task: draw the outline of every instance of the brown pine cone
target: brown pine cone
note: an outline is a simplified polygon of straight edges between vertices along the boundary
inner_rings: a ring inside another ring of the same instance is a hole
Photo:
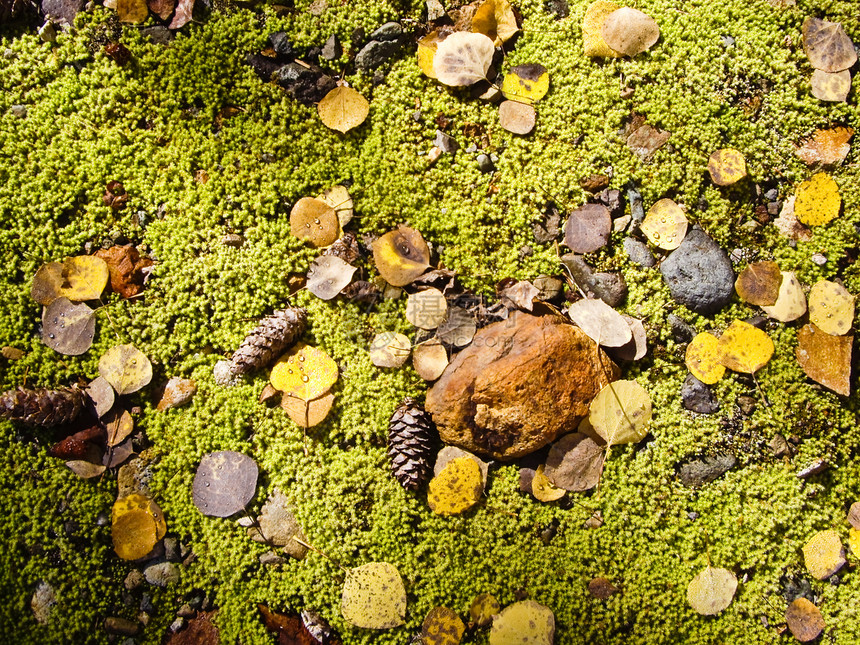
[[[76,418],[83,408],[83,393],[76,385],[69,388],[60,388],[55,390],[19,388],[0,394],[0,417],[7,419],[45,427],[52,427],[71,422]]]

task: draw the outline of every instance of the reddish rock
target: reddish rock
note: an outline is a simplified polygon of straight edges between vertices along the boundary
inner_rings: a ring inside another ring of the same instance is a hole
[[[587,414],[590,401],[608,381],[618,379],[619,369],[581,330],[558,316],[538,316],[518,312],[507,320],[491,324],[477,332],[471,345],[457,355],[434,386],[428,391],[425,408],[431,415],[443,441],[471,451],[504,460],[516,458],[538,450],[562,434],[573,431]],[[598,361],[598,351],[603,363],[603,368]]]

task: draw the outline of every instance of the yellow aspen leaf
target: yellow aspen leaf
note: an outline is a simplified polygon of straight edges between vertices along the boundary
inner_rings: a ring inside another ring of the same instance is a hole
[[[800,597],[793,600],[786,610],[785,615],[787,625],[793,636],[800,642],[809,642],[816,639],[826,626],[822,615],[818,607],[806,598]]]
[[[530,103],[536,102],[545,96],[549,88],[549,74],[544,66],[532,63],[514,66],[504,77],[501,89],[503,95],[507,99]]]
[[[469,457],[460,457],[454,459],[443,468],[440,473],[432,478],[428,487],[428,504],[433,512],[440,515],[450,515],[463,513],[473,507],[481,497],[483,486],[481,471],[477,462]]]
[[[341,86],[333,89],[320,101],[317,107],[319,116],[324,125],[334,130],[344,133],[362,124],[366,119],[369,113],[369,103],[360,93],[349,87]]]
[[[472,31],[486,36],[492,40],[495,47],[499,47],[519,31],[514,12],[508,0],[485,0],[477,9],[472,19]]]
[[[99,476],[106,471],[106,467],[100,464],[96,464],[83,460],[72,460],[65,462],[65,465],[77,475],[80,479],[87,479]]]
[[[396,229],[385,234],[372,243],[374,262],[377,269],[383,278],[391,285],[400,287],[409,284],[424,272],[429,266],[430,250],[419,231],[405,226],[401,226]]]
[[[118,18],[120,22],[129,23],[141,23],[145,21],[149,12],[146,0],[116,0],[116,9]]]
[[[698,379],[706,384],[714,384],[720,380],[725,372],[726,368],[722,363],[722,351],[719,340],[712,334],[703,332],[696,335],[688,345],[685,356],[685,363],[689,371]]]
[[[851,147],[849,142],[854,134],[854,128],[842,126],[833,128],[816,130],[811,137],[802,142],[795,150],[796,155],[809,166],[819,163],[823,165],[835,165],[841,163],[847,156]]]
[[[131,344],[113,346],[103,354],[99,360],[98,369],[100,375],[121,395],[129,394],[137,391],[149,384],[152,378],[152,366],[150,361],[142,352]]]
[[[838,283],[822,280],[812,286],[809,295],[809,320],[824,332],[833,335],[843,335],[851,330],[854,318],[854,296]]]
[[[838,186],[834,180],[826,173],[817,173],[809,179],[801,183],[796,192],[796,197],[794,205],[794,211],[798,220],[805,225],[814,226],[826,224],[836,218],[839,214],[842,202]]]
[[[335,211],[341,229],[347,225],[351,220],[354,214],[354,202],[347,188],[342,185],[336,185],[327,189],[321,194],[316,197],[316,199],[322,201]]]
[[[811,92],[814,97],[822,101],[829,102],[845,102],[851,89],[852,80],[849,69],[838,72],[832,73],[817,69],[813,73],[811,79]]]
[[[112,521],[112,539],[115,551],[119,557],[125,560],[136,560],[144,557],[152,551],[158,541],[156,537],[156,525],[150,514],[143,510],[139,509],[122,514]]]
[[[306,402],[303,399],[285,394],[282,398],[281,403],[282,408],[294,423],[303,428],[309,428],[318,425],[323,422],[328,415],[332,407],[335,398],[334,393],[329,392],[320,397]]]
[[[813,67],[828,72],[838,72],[852,67],[857,60],[857,54],[854,45],[841,24],[810,16],[805,18],[802,27],[803,48]]]
[[[414,346],[412,354],[412,358],[413,366],[417,374],[423,379],[427,381],[434,381],[439,378],[447,367],[449,362],[447,351],[442,343],[435,337]]]
[[[782,282],[782,273],[775,261],[760,261],[748,264],[737,278],[735,284],[735,289],[742,300],[750,304],[761,306],[771,306],[775,304],[779,294],[779,290]]]
[[[737,588],[737,578],[731,571],[721,568],[714,568],[709,565],[691,580],[687,589],[687,600],[691,607],[698,613],[704,615],[715,615],[727,608],[732,601]]]
[[[126,513],[142,510],[150,515],[155,523],[156,529],[156,538],[161,539],[166,533],[167,528],[165,519],[163,513],[158,505],[151,499],[139,493],[133,493],[116,500],[112,509],[112,518],[115,519]]]
[[[773,342],[765,332],[743,321],[734,320],[719,338],[719,344],[722,351],[721,363],[727,368],[737,372],[752,374],[765,365],[770,359],[774,352]]]
[[[524,600],[511,604],[494,617],[489,637],[489,645],[511,645],[515,643],[533,645],[551,645],[554,641],[555,624],[553,612],[547,607],[533,600]]]
[[[397,368],[402,366],[408,358],[411,350],[411,341],[405,335],[391,331],[387,331],[376,334],[371,342],[369,352],[371,361],[375,366],[385,368]]]
[[[58,295],[77,302],[98,299],[107,285],[110,276],[107,263],[101,258],[96,256],[76,256],[64,260],[62,271],[63,283]]]
[[[653,204],[641,225],[641,229],[651,243],[664,250],[674,250],[682,243],[687,231],[688,221],[684,212],[672,199],[664,198]]]
[[[566,494],[566,490],[555,486],[547,477],[545,473],[545,465],[541,464],[536,470],[532,482],[532,493],[535,498],[542,502],[552,502],[562,498]]]
[[[810,574],[817,579],[824,580],[836,573],[846,562],[844,549],[838,534],[835,530],[824,530],[818,532],[807,541],[802,550],[806,567]]]
[[[434,59],[439,43],[448,35],[437,28],[425,36],[418,41],[417,50],[417,58],[419,67],[423,73],[430,78],[436,79],[437,77],[434,67]]]
[[[50,304],[59,297],[63,286],[63,263],[57,262],[49,262],[41,266],[35,274],[31,288],[31,297],[38,303],[46,306]]]
[[[761,306],[765,313],[770,317],[781,322],[790,322],[804,315],[807,310],[806,296],[800,283],[793,272],[782,271],[782,280],[776,302],[771,306]]]
[[[492,622],[493,616],[498,614],[501,609],[501,605],[495,597],[487,593],[477,594],[470,605],[469,614],[472,622],[479,627],[484,627],[488,625]]]
[[[390,629],[403,624],[406,613],[407,598],[402,578],[397,568],[386,562],[372,562],[347,570],[341,596],[341,614],[345,620],[356,627],[368,629]]]
[[[728,186],[736,183],[747,176],[747,170],[744,156],[740,151],[730,148],[725,148],[717,150],[710,155],[707,166],[709,173],[714,184],[721,186]]]
[[[446,607],[436,607],[428,613],[423,622],[421,636],[424,645],[458,645],[461,641],[466,628],[461,618],[452,610]]]
[[[601,389],[590,404],[588,419],[595,432],[610,446],[628,443],[635,443],[643,439],[647,433],[647,427],[652,417],[652,407],[650,395],[638,382],[630,380],[619,380],[608,384]]]
[[[851,551],[856,557],[860,557],[860,530],[853,527],[849,529],[848,540],[848,545]]]
[[[607,0],[596,0],[587,7],[582,24],[584,54],[589,57],[602,57],[606,58],[623,57],[624,54],[611,48],[604,40],[602,34],[603,23],[608,16],[621,7],[620,5]]]
[[[330,245],[336,240],[339,232],[339,223],[337,215],[334,209],[322,200],[308,197],[302,197],[293,206],[290,213],[290,230],[292,235],[309,242],[316,248]]]
[[[827,334],[810,322],[798,331],[798,346],[796,350],[796,357],[805,374],[813,380],[843,396],[850,396],[851,359],[853,340],[853,336],[838,336]]]
[[[298,343],[280,358],[273,368],[270,377],[271,384],[287,396],[297,397],[305,401],[316,399],[327,393],[336,382],[338,378],[338,366],[323,350],[303,343]]]

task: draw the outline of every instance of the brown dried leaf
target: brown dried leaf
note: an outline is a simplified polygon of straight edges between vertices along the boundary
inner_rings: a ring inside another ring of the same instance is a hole
[[[437,329],[437,337],[444,343],[458,347],[464,347],[471,342],[477,330],[475,318],[470,312],[458,306],[450,306],[447,311],[445,318]]]
[[[174,16],[168,27],[170,29],[180,29],[192,20],[192,12],[195,0],[178,0]]]
[[[98,377],[89,383],[85,390],[86,394],[89,398],[97,417],[102,418],[112,407],[115,400],[115,392],[112,386],[102,377]]]
[[[42,339],[45,344],[61,354],[77,356],[83,354],[92,346],[95,330],[95,318],[94,311],[84,303],[72,303],[67,297],[59,297],[43,309],[42,322]]]
[[[31,288],[31,297],[40,304],[44,305],[48,305],[61,295],[64,280],[63,277],[63,264],[59,262],[50,262],[41,266],[35,274]]]
[[[853,44],[840,23],[827,21],[813,17],[807,17],[802,24],[803,44],[804,50],[814,68],[828,72],[838,72],[849,69],[857,60],[857,55]]]
[[[499,297],[508,302],[513,306],[522,310],[532,312],[534,300],[540,292],[530,281],[518,281],[502,290]]]
[[[423,379],[427,381],[433,381],[439,378],[447,367],[449,363],[447,352],[443,344],[437,338],[432,338],[416,345],[415,345],[412,351],[412,358],[413,366],[417,374]]]
[[[117,445],[123,441],[130,435],[134,428],[134,422],[131,413],[117,406],[105,415],[104,421],[107,437],[107,445],[112,447]]]
[[[796,350],[796,357],[803,371],[813,380],[843,396],[850,396],[851,359],[853,340],[853,336],[838,336],[827,334],[811,323],[801,328],[798,332],[798,346]]]
[[[101,249],[93,255],[104,260],[107,264],[110,276],[110,283],[112,290],[125,298],[129,298],[138,294],[143,290],[145,276],[144,269],[153,265],[151,258],[142,257],[137,249],[130,243],[126,245],[116,245],[106,249]]]
[[[297,397],[284,394],[281,400],[281,407],[288,415],[292,421],[302,428],[308,428],[313,427],[323,422],[331,410],[335,397],[334,393],[328,392],[320,397],[306,402],[302,399]]]
[[[643,124],[632,132],[626,139],[626,144],[631,150],[635,154],[643,161],[647,160],[661,147],[670,139],[672,133],[652,127],[648,124]]]
[[[175,632],[171,632],[169,636],[165,641],[165,645],[220,645],[220,638],[218,628],[212,620],[216,612],[208,612],[206,613],[198,613],[197,616],[188,620],[186,625],[182,630]],[[306,645],[313,645],[315,644],[309,643]]]
[[[506,130],[515,134],[522,135],[527,135],[534,129],[536,121],[536,115],[535,108],[530,104],[517,101],[505,100],[499,105],[499,122],[501,127]]]
[[[851,89],[852,80],[851,75],[849,70],[831,73],[816,69],[813,73],[811,79],[811,92],[814,97],[822,101],[833,102],[845,102]]]
[[[775,261],[760,261],[749,264],[739,275],[735,283],[735,288],[740,298],[747,303],[760,306],[771,306],[775,304],[778,298],[783,278],[782,273]]]
[[[618,588],[613,585],[606,577],[596,577],[589,581],[587,589],[592,596],[600,600],[605,600],[618,592]]]
[[[605,246],[609,239],[612,228],[612,221],[610,212],[604,205],[590,203],[583,205],[571,212],[565,225],[564,244],[575,253],[591,253]]]
[[[77,475],[80,479],[87,479],[99,476],[106,471],[106,467],[102,465],[83,460],[70,460],[72,461],[67,461],[65,465]]]
[[[660,37],[660,29],[656,22],[648,15],[638,10],[628,7],[622,7],[607,16],[603,22],[601,33],[603,39],[609,47],[628,56],[632,57],[644,52],[652,47]]]
[[[384,279],[390,284],[398,287],[407,285],[423,273],[429,265],[430,255],[430,250],[419,231],[405,226],[401,226],[396,229],[385,234],[372,243],[374,262],[377,269]]]
[[[322,255],[314,260],[311,264],[308,271],[306,286],[310,292],[323,300],[330,300],[337,296],[350,282],[357,269],[340,258],[332,255]]]
[[[806,598],[798,597],[786,609],[785,616],[788,627],[794,637],[801,642],[808,642],[817,638],[825,628],[825,623],[819,608]]]
[[[842,126],[833,128],[816,130],[814,134],[795,148],[796,155],[805,163],[810,166],[819,163],[825,166],[841,164],[847,156],[850,150],[849,142],[854,134],[854,128]]]
[[[565,435],[552,444],[547,458],[545,472],[547,477],[552,484],[565,490],[573,492],[581,492],[593,488],[599,481],[602,470],[605,446],[600,445],[590,437],[577,432]]]
[[[258,474],[258,466],[252,458],[234,451],[222,451],[205,454],[197,469],[193,484],[193,503],[205,515],[220,517],[227,517],[241,511],[253,497],[256,490]]]
[[[131,23],[140,23],[146,20],[148,16],[147,0],[116,0],[116,10],[120,22]]]
[[[167,20],[173,12],[176,4],[176,0],[147,0],[148,7],[150,11],[158,16],[162,20]]]
[[[298,238],[306,240],[317,248],[330,245],[337,239],[339,224],[335,210],[323,201],[308,197],[303,197],[297,201],[291,210],[290,217],[290,229],[292,234]]]

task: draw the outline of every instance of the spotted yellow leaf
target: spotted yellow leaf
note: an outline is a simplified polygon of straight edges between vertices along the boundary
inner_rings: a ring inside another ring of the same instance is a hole
[[[319,116],[324,125],[334,130],[344,133],[362,124],[366,119],[369,113],[369,103],[360,93],[349,87],[341,86],[333,89],[320,101],[317,107]]]
[[[548,502],[555,501],[562,498],[566,493],[565,489],[557,487],[550,482],[545,473],[545,465],[541,464],[536,470],[535,474],[532,480],[532,493],[536,499],[542,502]]]
[[[712,334],[703,332],[696,335],[688,345],[685,356],[685,363],[689,371],[699,380],[707,384],[713,384],[719,381],[724,374],[726,369],[722,362],[722,351],[719,340]]]
[[[505,98],[512,100],[530,103],[536,102],[545,96],[549,88],[549,75],[545,67],[539,64],[532,63],[515,66],[504,76],[501,90]]]
[[[318,398],[327,393],[338,379],[338,366],[323,350],[303,343],[298,343],[279,359],[271,371],[270,381],[273,387],[284,392],[286,396],[292,396],[308,401]]]
[[[730,148],[718,149],[710,155],[708,162],[708,170],[713,182],[720,186],[728,186],[736,183],[748,175],[744,156],[740,151]]]
[[[801,183],[797,189],[794,207],[795,215],[801,223],[812,226],[823,225],[833,220],[838,216],[841,206],[841,197],[838,186],[834,180],[826,173],[817,173],[807,180]]]
[[[406,593],[402,578],[397,568],[386,562],[373,562],[347,570],[342,591],[341,606],[341,614],[345,620],[356,627],[368,629],[390,629],[403,624],[406,613]]]
[[[852,328],[854,316],[854,296],[838,283],[822,280],[812,286],[809,295],[809,320],[826,333],[833,335],[843,335],[849,332]]]
[[[722,352],[721,362],[727,368],[737,372],[752,374],[765,365],[770,359],[774,352],[774,345],[767,333],[743,321],[735,320],[723,333],[718,341]]]
[[[761,306],[765,313],[770,317],[781,322],[789,322],[801,317],[807,312],[806,296],[800,283],[793,272],[781,271],[782,279],[776,301],[772,306]]]
[[[476,504],[480,498],[483,490],[483,484],[481,471],[477,462],[469,457],[459,457],[448,463],[442,471],[431,480],[428,487],[428,503],[435,514],[448,515],[463,513]]]
[[[602,57],[606,58],[623,57],[623,53],[612,49],[604,40],[602,34],[603,23],[608,16],[621,7],[617,4],[607,0],[596,0],[589,5],[585,12],[582,25],[584,54],[589,57]]]
[[[738,584],[736,576],[730,571],[722,568],[716,568],[709,565],[692,579],[688,585],[687,594],[688,602],[697,613],[704,615],[715,615],[727,608],[733,599]]]
[[[688,221],[684,212],[672,199],[664,198],[659,200],[650,208],[646,217],[641,225],[641,229],[651,243],[665,250],[672,250],[677,248],[682,242],[687,231]]]
[[[804,560],[807,569],[812,576],[820,580],[826,579],[833,575],[846,563],[845,554],[839,535],[836,531],[831,529],[820,531],[810,538],[802,548]]]

